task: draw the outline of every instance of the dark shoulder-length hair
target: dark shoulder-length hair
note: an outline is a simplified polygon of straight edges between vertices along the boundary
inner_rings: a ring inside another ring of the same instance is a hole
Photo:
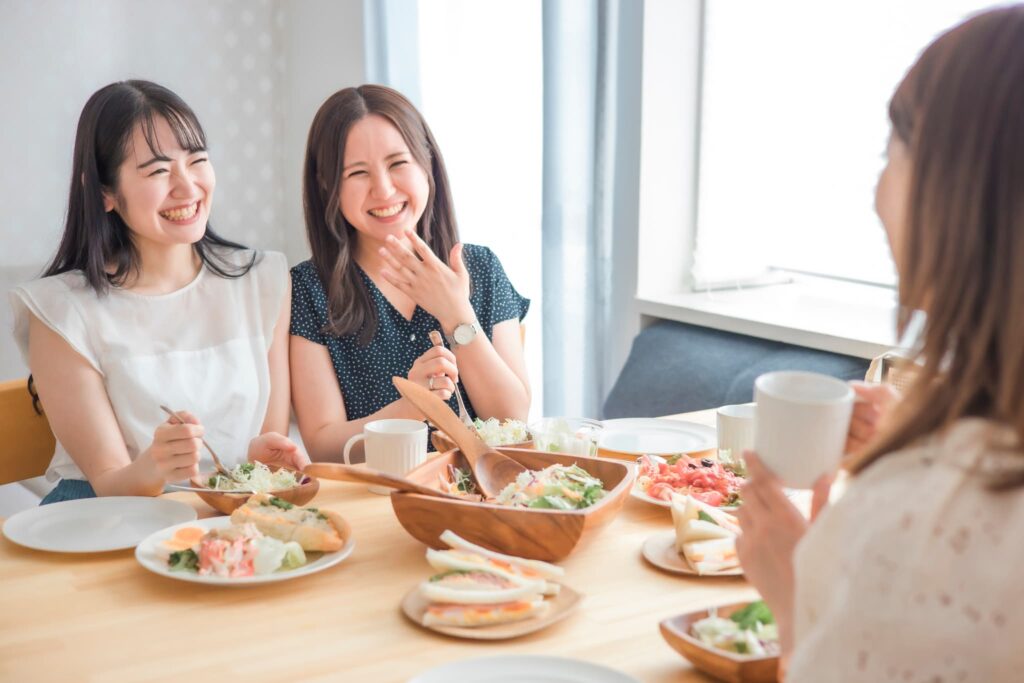
[[[1024,440],[1024,151],[1024,5],[983,12],[941,36],[926,49],[896,90],[889,107],[893,133],[907,147],[911,162],[907,220],[897,253],[899,274],[900,334],[905,333],[915,309],[926,312],[926,321],[918,341],[916,378],[878,438],[850,466],[855,473],[888,453],[896,451],[969,415],[992,419],[1013,429],[1021,445]],[[1024,453],[1012,458],[1022,466],[996,473],[991,482],[997,488],[1024,485]]]
[[[378,319],[371,295],[359,274],[355,262],[356,230],[342,215],[340,200],[344,155],[348,134],[354,124],[369,115],[377,115],[386,119],[397,128],[417,163],[427,172],[429,192],[425,210],[417,225],[417,233],[443,262],[447,263],[450,250],[459,241],[447,173],[439,148],[423,117],[405,97],[393,89],[378,84],[342,89],[328,98],[316,113],[309,133],[303,175],[303,191],[306,228],[314,265],[327,293],[328,321],[323,332],[340,336],[358,334],[359,344],[367,345],[376,332]]]
[[[66,220],[63,235],[55,257],[45,270],[44,277],[80,269],[93,290],[103,294],[111,285],[120,286],[139,269],[139,255],[132,240],[130,230],[116,210],[107,212],[104,207],[104,191],[117,194],[119,169],[127,155],[134,129],[139,126],[150,149],[156,155],[161,155],[154,130],[157,116],[167,122],[181,147],[191,153],[204,151],[207,146],[205,134],[192,109],[173,92],[157,84],[142,80],[128,80],[107,85],[92,95],[84,106],[78,122]],[[207,224],[204,235],[193,247],[205,266],[221,277],[241,277],[249,271],[256,259],[256,254],[241,266],[234,265],[213,247],[244,249],[243,245],[222,238]]]

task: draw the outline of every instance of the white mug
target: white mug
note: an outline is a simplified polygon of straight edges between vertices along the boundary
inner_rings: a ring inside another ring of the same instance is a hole
[[[847,383],[833,377],[809,372],[785,371],[762,374],[755,381],[756,416],[755,449],[759,458],[786,485],[793,488],[810,488],[821,475],[836,470],[844,449],[854,403],[854,393]]]
[[[717,427],[718,449],[724,451],[729,451],[729,458],[734,461],[742,457],[743,451],[753,449],[754,445],[756,403],[729,405],[718,408],[716,417]]]
[[[345,445],[343,452],[343,459],[346,464],[352,464],[349,459],[351,449],[359,441],[365,439],[366,466],[374,469],[401,477],[425,461],[427,450],[427,425],[423,422],[406,419],[384,419],[370,422],[365,425],[363,433],[352,436]],[[390,488],[370,485],[369,491],[379,494],[389,494]]]

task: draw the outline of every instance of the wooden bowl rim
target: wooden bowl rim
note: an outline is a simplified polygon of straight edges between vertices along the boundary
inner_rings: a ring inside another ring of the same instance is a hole
[[[393,498],[400,496],[405,496],[423,499],[436,503],[506,511],[522,514],[554,515],[573,517],[590,515],[616,500],[623,488],[632,487],[636,469],[628,463],[588,456],[574,456],[582,460],[598,462],[625,469],[625,475],[613,489],[607,490],[606,495],[599,501],[590,507],[574,510],[563,510],[515,507],[480,501],[469,501],[456,498],[444,499],[417,493],[393,490],[389,495]],[[546,456],[545,452],[532,449],[505,447],[498,447],[499,451],[523,451],[532,456]],[[460,452],[457,448],[434,457],[443,457]],[[429,460],[409,473],[429,464]]]
[[[709,610],[715,606],[719,610],[728,610],[725,616],[756,601],[749,600],[735,603],[723,604],[681,614],[663,620],[658,623],[664,639],[668,640],[667,630],[674,638],[679,638],[711,655],[739,664],[779,659],[779,655],[741,655],[717,648],[704,643],[690,634],[688,629],[682,631],[677,624],[682,621],[687,621],[687,626],[692,625],[693,621],[709,616]]]

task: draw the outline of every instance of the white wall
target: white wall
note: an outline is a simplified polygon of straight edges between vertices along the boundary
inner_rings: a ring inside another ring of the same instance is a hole
[[[0,108],[0,193],[5,217],[0,223],[0,292],[40,271],[58,246],[66,205],[74,134],[80,110],[91,93],[111,81],[133,78],[153,80],[174,90],[195,110],[206,131],[219,183],[211,222],[224,236],[261,248],[284,251],[293,264],[308,257],[301,207],[301,166],[309,124],[320,103],[335,90],[364,82],[362,0],[177,0],[173,3],[157,0],[0,0],[0,88],[6,105]],[[11,320],[7,301],[0,301],[0,379],[24,376],[27,372],[10,336]]]

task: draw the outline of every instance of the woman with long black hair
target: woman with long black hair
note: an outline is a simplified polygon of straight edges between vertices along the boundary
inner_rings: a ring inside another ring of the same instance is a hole
[[[288,331],[290,316],[290,282],[283,254],[254,252],[215,234],[208,223],[216,183],[204,133],[193,111],[174,92],[150,82],[135,80],[110,84],[92,95],[81,113],[76,137],[67,217],[61,244],[44,277],[12,290],[16,338],[27,360],[58,445],[46,477],[60,482],[42,503],[104,495],[158,495],[167,483],[186,479],[200,471],[200,438],[204,437],[229,465],[248,459],[300,467],[309,461],[286,436],[289,414]],[[161,413],[161,404],[183,410],[183,425]]]

